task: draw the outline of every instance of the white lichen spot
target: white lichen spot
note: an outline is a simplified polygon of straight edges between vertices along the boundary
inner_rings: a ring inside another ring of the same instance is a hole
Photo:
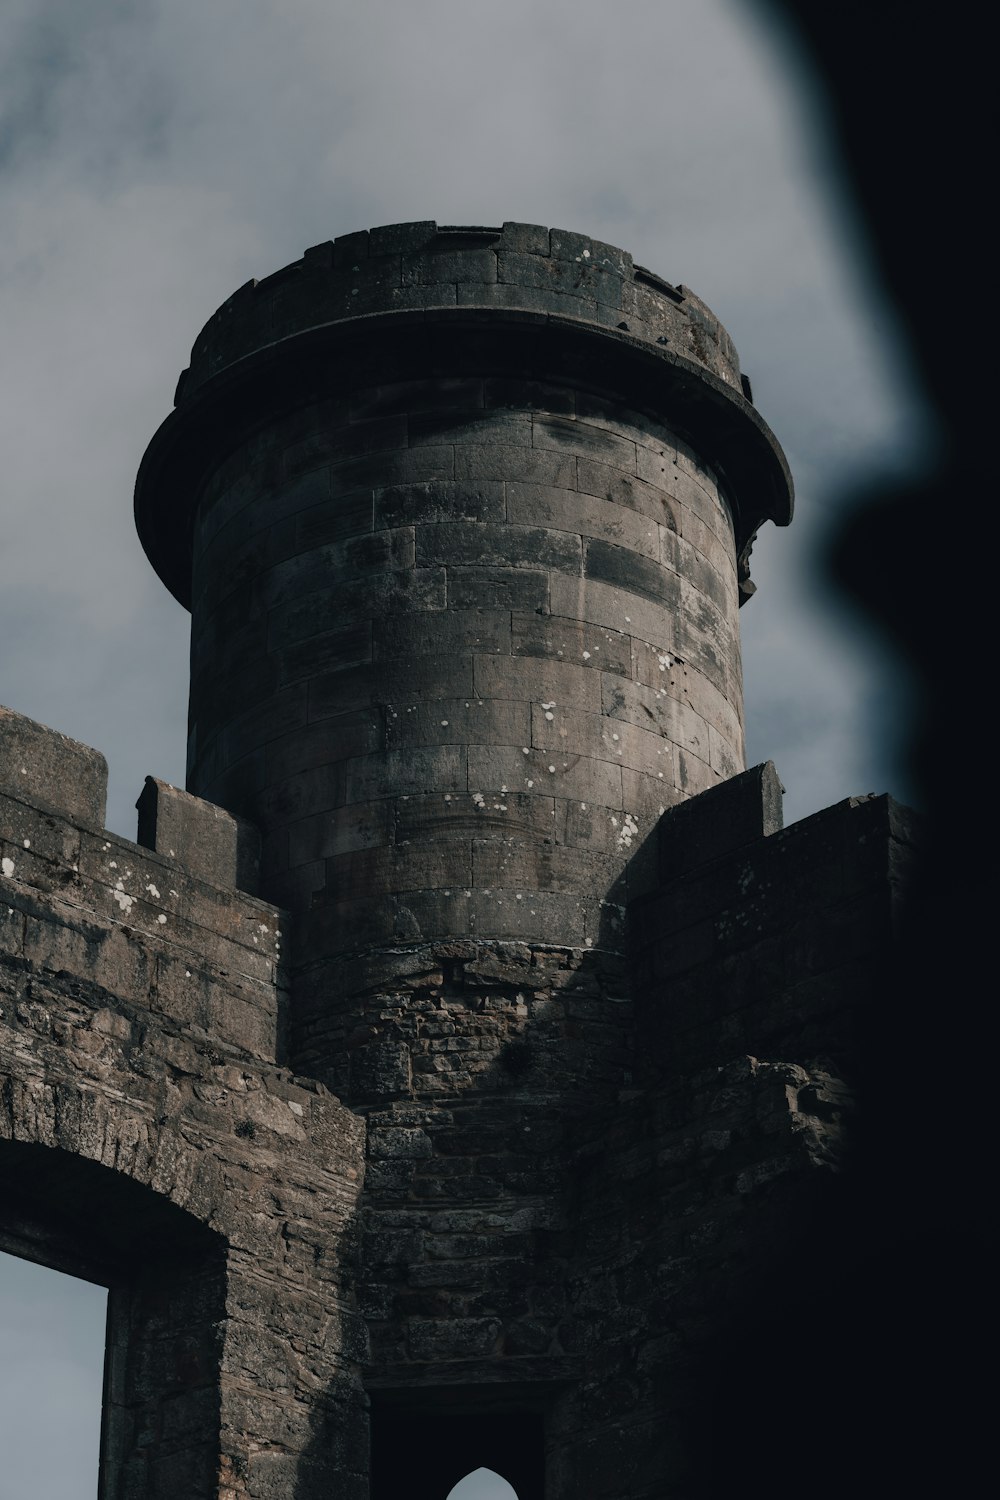
[[[523,897],[521,893],[516,893],[515,898],[518,901],[522,901]]]
[[[23,841],[23,846],[26,850],[30,848],[30,840],[26,838]]]
[[[191,972],[190,970],[185,970],[185,977],[189,978],[192,977]]]
[[[671,659],[668,653],[658,654],[659,671],[664,672],[671,666]]]
[[[631,813],[625,813],[622,826],[618,835],[618,845],[621,850],[630,846],[633,839],[638,831],[638,825]]]
[[[502,785],[500,789],[501,794],[507,794],[509,789],[508,789],[507,785]]]
[[[266,924],[259,924],[259,930],[262,934],[266,934],[270,931]]]
[[[530,789],[534,786],[534,782],[532,779],[528,779],[526,783],[528,789]]]
[[[529,747],[522,747],[522,755],[528,756],[530,753]]]
[[[9,857],[5,856],[0,863],[0,867],[4,876],[8,878],[13,876],[15,868],[14,861]]]
[[[545,702],[541,703],[542,710],[550,710],[555,708],[557,702],[554,701],[550,702]]]
[[[299,1117],[303,1116],[304,1111],[302,1105],[296,1101],[290,1100],[288,1102],[290,1110]]]
[[[472,799],[475,806],[480,809],[485,809],[486,804],[484,795],[480,792],[474,792],[472,795]]]
[[[441,727],[448,727],[449,723],[448,719],[443,719],[440,721]]]
[[[591,653],[585,649],[582,654],[583,661],[591,660]]]
[[[554,774],[556,770],[556,766],[553,764],[549,764],[547,768],[550,774]]]
[[[612,739],[614,742],[618,742],[620,737],[619,737],[618,733],[612,732]]]
[[[109,850],[111,846],[109,842],[105,842],[102,847],[103,851]]]
[[[447,802],[450,802],[452,800],[450,794],[445,794],[443,799]]]
[[[178,896],[178,891],[171,889],[170,891],[170,895],[175,898]]]
[[[583,249],[582,255],[584,259],[589,259],[591,255],[590,249]]]
[[[554,719],[554,714],[550,711],[545,711],[545,719],[551,723]]]
[[[593,940],[589,936],[585,940],[585,946],[589,948],[593,946]]]
[[[159,899],[160,893],[156,886],[152,883],[148,883],[145,888],[148,893],[155,899]]]
[[[124,913],[129,913],[134,902],[134,898],[124,891],[123,882],[120,878],[116,883],[116,887],[112,892],[112,896]]]
[[[116,861],[109,861],[109,868],[114,869],[118,868]]]
[[[165,925],[167,921],[167,917],[165,913],[160,913],[157,918],[157,923],[161,925]]]

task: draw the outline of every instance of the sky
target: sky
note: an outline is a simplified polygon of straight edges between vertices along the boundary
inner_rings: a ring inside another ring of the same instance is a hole
[[[130,512],[134,476],[147,441],[170,409],[177,377],[207,316],[239,285],[296,259],[307,246],[359,228],[416,218],[471,225],[520,220],[580,231],[628,249],[638,262],[702,295],[732,333],[760,410],[783,444],[796,480],[797,512],[791,529],[764,528],[752,556],[757,595],[742,612],[749,764],[774,758],[786,789],[786,823],[855,793],[912,794],[897,754],[906,729],[906,684],[828,592],[818,559],[856,484],[920,467],[934,439],[844,200],[814,92],[784,43],[747,0],[620,0],[614,10],[591,0],[366,0],[5,0],[5,50],[0,65],[0,320],[0,445],[5,459],[0,562],[0,701],[102,750],[110,763],[109,827],[134,838],[134,803],[147,773],[184,784],[188,617],[157,581],[136,540]],[[43,1377],[48,1423],[58,1394],[79,1411],[79,1331]],[[93,1500],[97,1479],[70,1459],[52,1500]],[[7,1393],[0,1405],[0,1444],[38,1439]],[[29,1303],[0,1265],[0,1308],[13,1301],[15,1350]],[[104,1310],[91,1315],[98,1367]],[[473,1481],[457,1500],[492,1500]]]

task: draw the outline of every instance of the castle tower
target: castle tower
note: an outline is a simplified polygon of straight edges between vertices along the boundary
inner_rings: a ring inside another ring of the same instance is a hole
[[[791,482],[723,329],[699,300],[595,240],[529,225],[450,229],[423,222],[344,237],[238,293],[209,321],[137,479],[136,523],[159,576],[193,614],[189,791],[146,780],[136,843],[103,828],[106,767],[101,754],[4,708],[0,725],[0,1248],[105,1283],[110,1292],[100,1500],[438,1500],[479,1465],[506,1476],[522,1500],[648,1500],[729,1492],[759,1439],[758,1413],[775,1389],[801,1455],[834,1451],[830,1414],[855,1396],[819,1358],[790,1390],[788,1357],[841,1318],[812,1314],[816,1287],[840,1285],[868,1251],[865,1204],[845,1199],[840,1175],[858,1054],[893,989],[893,941],[914,836],[912,820],[887,798],[853,798],[783,830],[780,782],[771,763],[745,770],[737,613],[756,527],[790,519]]]
[[[412,1016],[385,1023],[385,991],[428,968],[428,942],[513,942],[613,957],[621,953],[623,908],[644,877],[636,854],[663,811],[744,768],[743,710],[737,613],[750,545],[761,521],[790,519],[791,488],[781,451],[750,403],[730,338],[697,296],[635,266],[627,253],[580,235],[510,222],[498,230],[423,222],[346,235],[231,297],[203,329],[178,389],[177,408],[151,442],[137,482],[136,517],[145,549],[163,580],[193,615],[188,789],[253,821],[263,833],[262,893],[296,914],[291,1060],[354,1101],[451,1088],[490,1055],[431,1053]]]

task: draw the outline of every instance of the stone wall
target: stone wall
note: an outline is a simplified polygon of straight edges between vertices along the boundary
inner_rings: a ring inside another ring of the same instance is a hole
[[[612,955],[509,942],[423,944],[389,973],[380,959],[352,980],[375,1027],[391,1020],[399,1040],[356,1050],[353,1114],[316,1082],[276,1065],[284,966],[274,950],[286,919],[272,905],[192,873],[212,861],[207,829],[221,824],[215,860],[253,871],[250,834],[210,805],[150,781],[143,794],[145,828],[178,840],[161,853],[98,830],[102,764],[92,753],[8,713],[1,822],[3,873],[0,1160],[2,1247],[111,1285],[104,1495],[276,1496],[369,1495],[368,1399],[383,1446],[372,1500],[393,1494],[398,1436],[425,1422],[445,1445],[410,1459],[415,1496],[450,1484],[448,1424],[465,1423],[487,1451],[505,1452],[525,1498],[636,1500],[702,1494],[718,1379],[751,1307],[765,1319],[859,1254],[840,1176],[856,1110],[865,1032],[884,1006],[913,823],[885,798],[850,801],[783,831],[774,768],[758,767],[668,812],[641,853],[648,883],[630,909],[631,973]],[[30,766],[45,768],[47,806],[34,802]],[[531,1455],[544,1433],[545,1480]]]
[[[366,1413],[358,1375],[367,1337],[354,1303],[353,1244],[363,1165],[364,1126],[317,1083],[282,1070],[275,1056],[286,981],[280,950],[286,918],[272,906],[235,888],[241,830],[221,810],[154,783],[144,791],[146,821],[174,846],[152,851],[103,830],[104,764],[97,754],[4,710],[0,719],[0,1165],[3,1181],[1,1248],[104,1282],[111,1290],[102,1500],[176,1500],[177,1495],[218,1497],[328,1494],[336,1473],[339,1494],[367,1494]],[[326,1456],[315,1447],[317,1431],[330,1435]]]

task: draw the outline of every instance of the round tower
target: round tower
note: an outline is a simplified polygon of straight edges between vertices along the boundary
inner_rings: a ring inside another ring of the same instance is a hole
[[[510,222],[498,229],[421,222],[356,233],[308,250],[300,261],[238,290],[205,325],[178,388],[175,409],[148,446],[136,488],[139,536],[160,577],[193,615],[188,789],[256,822],[263,836],[262,893],[296,913],[294,1064],[351,1087],[337,1059],[366,1048],[368,1085],[355,1080],[355,1093],[406,1093],[380,1030],[356,998],[428,967],[427,944],[437,945],[433,967],[493,944],[616,954],[635,856],[663,809],[744,768],[738,604],[750,589],[745,558],[760,523],[789,521],[792,490],[783,454],[753,407],[729,336],[699,298],[635,265],[627,253],[581,235]]]

